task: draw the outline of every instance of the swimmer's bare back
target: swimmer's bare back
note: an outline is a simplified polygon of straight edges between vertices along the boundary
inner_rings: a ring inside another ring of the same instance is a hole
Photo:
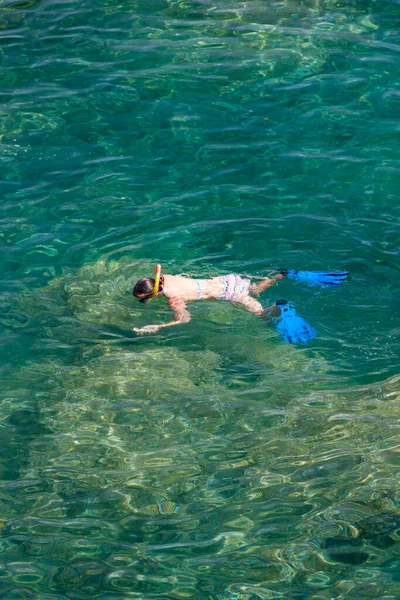
[[[264,314],[265,310],[261,304],[252,296],[257,296],[266,289],[276,283],[279,279],[283,278],[284,274],[279,273],[271,277],[266,277],[257,283],[253,283],[248,279],[244,279],[238,275],[233,274],[207,279],[194,279],[179,275],[171,275],[165,274],[160,289],[154,295],[164,295],[168,300],[168,304],[173,314],[173,320],[165,324],[150,325],[140,328],[132,328],[138,334],[154,333],[163,328],[190,322],[191,315],[187,308],[187,303],[198,300],[223,300],[254,314],[259,316]]]

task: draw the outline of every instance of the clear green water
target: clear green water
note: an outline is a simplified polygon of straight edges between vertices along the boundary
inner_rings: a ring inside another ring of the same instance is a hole
[[[400,595],[399,423],[399,182],[400,44],[398,3],[393,1],[305,1],[220,0],[22,1],[2,0],[0,16],[1,79],[0,83],[1,301],[0,597],[7,599],[61,600],[122,599],[265,600],[399,599]],[[138,277],[151,272],[158,261],[166,272],[212,276],[233,271],[256,276],[276,267],[349,269],[352,278],[338,290],[315,290],[287,281],[263,295],[264,304],[287,297],[320,333],[307,349],[285,345],[269,325],[224,303],[193,303],[191,323],[150,337],[136,338],[131,327],[169,319],[163,299],[143,308],[128,293]]]

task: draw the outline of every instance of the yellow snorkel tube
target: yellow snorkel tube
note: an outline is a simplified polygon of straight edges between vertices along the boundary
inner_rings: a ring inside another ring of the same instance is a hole
[[[155,282],[153,288],[152,295],[148,298],[150,299],[154,297],[158,294],[160,281],[161,273],[161,265],[157,263],[155,270]]]

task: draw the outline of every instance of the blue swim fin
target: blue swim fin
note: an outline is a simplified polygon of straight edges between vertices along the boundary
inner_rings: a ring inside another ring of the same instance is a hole
[[[345,281],[349,275],[349,271],[296,271],[293,269],[290,269],[281,271],[282,275],[286,275],[290,279],[304,283],[311,286],[318,285],[322,287],[336,287]]]
[[[286,275],[288,278],[308,284],[309,286],[336,287],[348,278],[349,272],[333,271],[305,271],[287,270],[282,272],[282,274]]]
[[[306,343],[317,336],[316,330],[311,327],[303,318],[296,314],[296,310],[292,305],[288,304],[286,300],[280,300],[275,303],[278,310],[279,308],[280,315],[272,319],[277,326],[277,329],[283,338],[288,343]]]

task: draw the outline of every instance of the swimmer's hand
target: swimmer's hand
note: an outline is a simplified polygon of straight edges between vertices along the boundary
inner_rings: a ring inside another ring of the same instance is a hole
[[[154,333],[160,330],[160,325],[147,325],[147,326],[140,328],[133,328],[133,331],[139,335],[147,334],[150,333]]]

